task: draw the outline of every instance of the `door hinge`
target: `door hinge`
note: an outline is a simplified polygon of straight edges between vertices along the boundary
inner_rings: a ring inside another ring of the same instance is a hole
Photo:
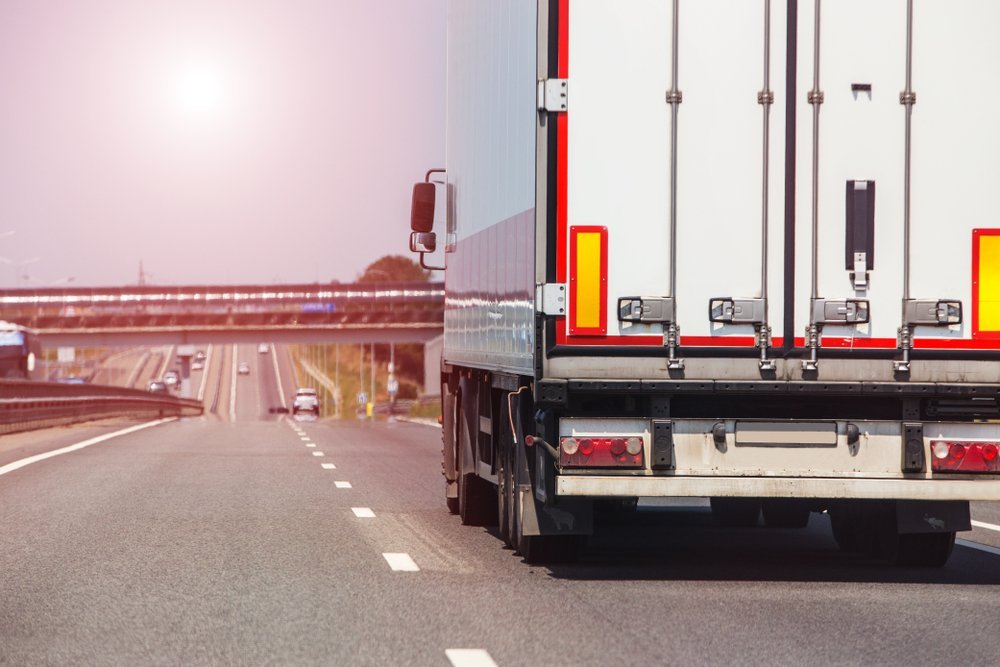
[[[536,310],[543,315],[554,316],[565,316],[567,304],[566,291],[566,285],[563,283],[547,283],[536,286]]]
[[[568,108],[568,79],[547,79],[538,81],[537,96],[537,107],[539,111],[556,112],[566,112]]]

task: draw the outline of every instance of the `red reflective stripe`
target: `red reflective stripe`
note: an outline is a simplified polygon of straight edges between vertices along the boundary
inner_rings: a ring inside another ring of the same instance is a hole
[[[568,209],[568,113],[558,113],[556,117],[557,150],[556,189],[556,275],[557,282],[565,283],[567,276],[566,237]],[[568,10],[569,0],[559,0],[558,53],[557,69],[559,78],[568,78],[569,40]]]

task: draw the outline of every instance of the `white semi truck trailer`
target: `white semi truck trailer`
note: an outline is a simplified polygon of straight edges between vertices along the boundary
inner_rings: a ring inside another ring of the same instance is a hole
[[[414,188],[411,246],[425,264],[444,268],[447,295],[442,369],[443,453],[447,504],[469,525],[498,521],[503,537],[530,561],[568,557],[592,529],[595,503],[648,497],[706,497],[723,524],[802,527],[812,512],[828,511],[836,540],[844,550],[869,550],[897,563],[936,566],[946,562],[958,531],[970,529],[969,500],[1000,500],[1000,38],[1000,3],[993,0],[512,0],[481,2],[451,1],[448,7],[446,163]]]

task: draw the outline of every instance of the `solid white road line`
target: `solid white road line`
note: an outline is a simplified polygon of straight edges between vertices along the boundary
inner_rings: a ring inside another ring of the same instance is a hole
[[[237,361],[238,349],[237,344],[233,344],[231,366],[231,381],[230,404],[230,420],[234,422],[236,421],[236,397],[237,375]]]
[[[176,418],[172,417],[140,424],[92,438],[66,447],[18,460],[0,467],[0,476],[37,462],[60,455],[88,447],[117,437],[176,420]]]
[[[351,483],[346,481],[334,481],[335,488],[342,489],[348,489],[352,488]]]
[[[203,401],[207,386],[207,379],[210,373],[213,350],[213,345],[209,345],[205,360],[203,366],[200,386],[198,391],[197,398],[199,401]]]
[[[370,508],[364,507],[356,507],[351,509],[355,516],[359,518],[374,518],[375,516],[374,512]]]
[[[994,555],[1000,556],[1000,548],[985,545],[961,539],[956,539],[955,544],[959,546],[970,548]]]
[[[279,368],[277,360],[277,354],[275,345],[271,342],[270,346],[273,365],[279,395],[282,407],[287,409],[287,403],[284,392],[283,385],[281,380]]]
[[[326,470],[331,470],[336,469],[336,468],[335,464],[331,463],[323,463],[322,462],[321,467]]]
[[[483,649],[446,649],[446,656],[454,667],[498,667],[487,651]]]
[[[1000,525],[972,520],[971,523],[972,526],[991,530],[996,531],[1000,531]]]
[[[315,451],[311,453],[315,457],[323,457],[324,455],[324,453],[320,451]]]
[[[393,571],[399,571],[414,572],[419,571],[419,568],[412,558],[407,553],[382,553],[383,556]]]

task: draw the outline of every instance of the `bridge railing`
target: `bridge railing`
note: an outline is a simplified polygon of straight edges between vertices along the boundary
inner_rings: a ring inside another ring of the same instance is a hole
[[[203,413],[203,406],[200,401],[138,390],[98,385],[75,385],[17,380],[0,380],[0,434],[36,429],[113,417],[154,418],[173,416],[196,416]]]

